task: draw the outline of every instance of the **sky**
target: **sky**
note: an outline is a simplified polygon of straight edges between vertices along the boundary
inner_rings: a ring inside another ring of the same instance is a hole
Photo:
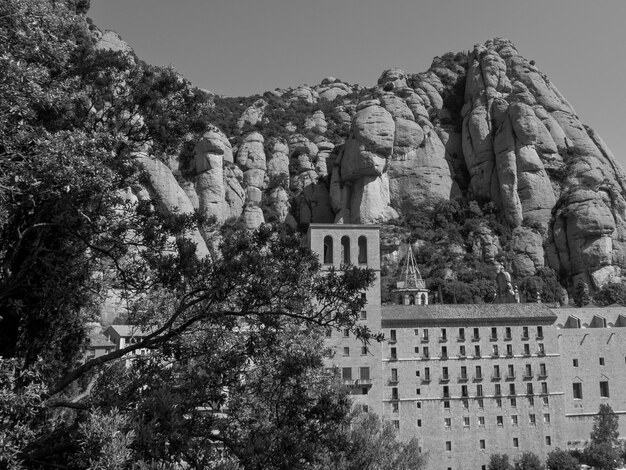
[[[626,106],[626,0],[262,0],[92,0],[89,15],[98,27],[116,31],[135,51],[142,60],[155,65],[171,65],[197,86],[221,95],[246,96],[274,89],[317,84],[325,77],[333,76],[354,84],[373,86],[383,70],[396,67],[413,74],[427,70],[433,57],[449,52],[467,51],[493,37],[506,37],[514,42],[521,55],[535,62],[574,107],[583,123],[588,124],[600,134],[621,164],[626,168],[626,132],[624,114]]]

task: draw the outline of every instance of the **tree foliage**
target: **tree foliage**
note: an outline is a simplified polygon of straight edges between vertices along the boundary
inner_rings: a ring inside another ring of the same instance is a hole
[[[532,452],[525,452],[515,459],[514,470],[546,470],[543,464],[537,455]]]
[[[546,464],[547,470],[579,470],[579,464],[578,460],[569,453],[558,448],[549,453],[547,457]]]
[[[488,470],[513,470],[513,467],[509,460],[508,454],[491,454],[488,466]]]
[[[601,306],[606,306],[614,304],[626,305],[626,286],[622,282],[618,283],[607,283],[594,294],[594,302]]]
[[[589,292],[589,288],[586,282],[585,283],[582,279],[577,281],[575,288],[574,297],[573,295],[574,304],[578,307],[582,307],[589,304],[591,300],[590,294]]]

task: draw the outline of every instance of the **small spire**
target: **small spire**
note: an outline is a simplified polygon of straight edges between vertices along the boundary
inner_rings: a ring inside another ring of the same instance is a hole
[[[406,261],[403,272],[404,282],[404,288],[425,288],[425,284],[420,272],[418,268],[413,255],[413,251],[411,246],[409,243],[407,254]]]

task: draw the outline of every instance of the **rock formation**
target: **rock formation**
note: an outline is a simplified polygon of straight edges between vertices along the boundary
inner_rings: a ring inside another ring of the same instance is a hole
[[[405,219],[424,205],[439,200],[491,201],[499,210],[500,219],[512,231],[505,244],[484,224],[458,250],[470,249],[495,266],[498,254],[507,249],[513,275],[523,278],[548,265],[571,284],[581,277],[594,288],[621,278],[621,267],[626,260],[626,192],[624,172],[596,132],[582,124],[575,111],[545,75],[520,55],[510,40],[495,39],[474,47],[472,51],[436,57],[428,71],[411,75],[394,68],[383,72],[373,88],[347,84],[333,77],[324,78],[318,85],[271,91],[248,100],[224,129],[213,127],[196,139],[192,169],[182,177],[174,177],[167,166],[145,155],[138,158],[149,176],[151,190],[168,210],[198,211],[221,222],[234,216],[251,229],[268,220],[300,225],[313,222],[380,223]],[[127,51],[121,38],[107,32],[100,40],[100,47]]]

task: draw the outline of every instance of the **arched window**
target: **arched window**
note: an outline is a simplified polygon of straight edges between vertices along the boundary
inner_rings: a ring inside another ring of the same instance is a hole
[[[350,240],[348,236],[343,236],[341,239],[341,260],[343,264],[350,264]]]
[[[361,264],[367,264],[367,240],[365,236],[360,236],[358,239],[358,263]]]
[[[331,236],[326,236],[324,239],[324,264],[333,264],[333,240]]]
[[[412,294],[410,294],[409,299],[409,304],[411,305],[415,305],[415,296]]]

